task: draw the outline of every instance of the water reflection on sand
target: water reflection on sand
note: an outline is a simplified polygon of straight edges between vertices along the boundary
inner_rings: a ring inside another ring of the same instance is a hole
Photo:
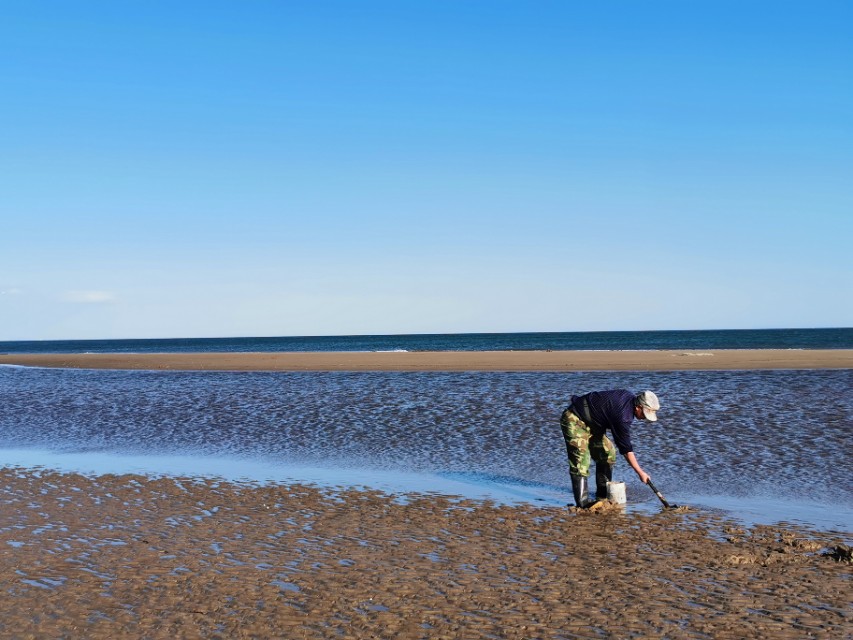
[[[282,481],[298,480],[333,486],[371,486],[392,492],[432,492],[547,505],[565,504],[569,498],[564,448],[556,421],[571,394],[602,388],[654,389],[664,402],[658,425],[636,424],[635,445],[638,457],[670,500],[729,511],[753,522],[787,521],[853,531],[853,460],[844,455],[853,432],[852,371],[780,371],[565,373],[225,373],[44,370],[0,367],[0,445],[5,451],[0,462],[22,466],[44,466],[97,473],[130,471]],[[630,509],[656,509],[656,500],[621,461],[615,476],[628,482]]]

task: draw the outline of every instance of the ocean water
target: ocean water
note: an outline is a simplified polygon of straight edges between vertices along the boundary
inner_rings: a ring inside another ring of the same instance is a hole
[[[565,505],[571,498],[564,445],[557,421],[572,394],[607,388],[654,389],[663,401],[658,424],[635,422],[634,439],[637,458],[670,501],[722,512],[749,523],[791,522],[841,532],[853,532],[853,458],[849,453],[853,428],[853,371],[593,372],[550,373],[434,372],[211,372],[68,370],[0,366],[0,464],[102,473],[135,472],[219,477],[251,481],[306,481],[324,485],[377,487],[392,493],[419,491],[546,505]],[[657,500],[620,458],[614,479],[627,481],[630,509],[658,509]]]
[[[602,332],[441,334],[355,336],[224,338],[122,340],[18,341],[0,343],[0,353],[137,352],[260,352],[283,351],[471,351],[494,350],[620,350],[699,349],[853,349],[853,328],[826,328],[820,329],[704,330],[698,331],[636,331]]]

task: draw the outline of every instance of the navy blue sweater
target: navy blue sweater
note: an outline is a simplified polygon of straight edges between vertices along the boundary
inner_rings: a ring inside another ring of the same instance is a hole
[[[586,398],[589,408],[591,418],[598,427],[611,431],[616,446],[622,456],[633,451],[631,440],[631,424],[635,417],[634,412],[634,400],[636,394],[624,389],[611,390],[589,393],[583,396],[572,396],[571,410],[583,419],[584,414],[581,408],[582,399]],[[594,432],[596,430],[594,425],[589,425]]]

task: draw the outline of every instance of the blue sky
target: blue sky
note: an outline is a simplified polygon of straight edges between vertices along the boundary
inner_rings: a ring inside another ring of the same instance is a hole
[[[853,322],[853,179],[853,5],[847,2],[605,1],[507,1],[0,2],[0,340],[45,339],[852,326]]]

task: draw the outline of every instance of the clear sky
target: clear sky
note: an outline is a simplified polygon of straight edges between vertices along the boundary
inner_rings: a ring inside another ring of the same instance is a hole
[[[41,2],[0,0],[0,340],[44,339],[853,326],[853,2],[726,0],[563,1],[441,0]]]

